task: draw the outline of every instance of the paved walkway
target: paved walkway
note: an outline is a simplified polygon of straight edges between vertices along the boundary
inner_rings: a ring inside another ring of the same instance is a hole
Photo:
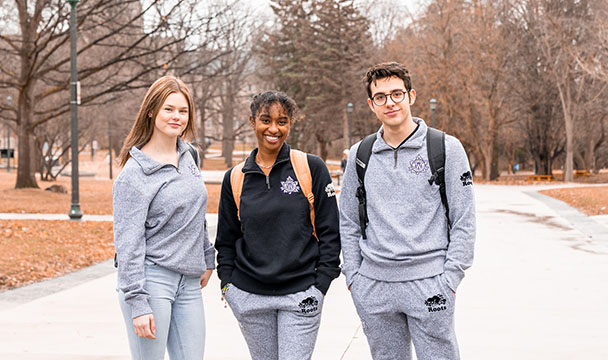
[[[602,218],[589,219],[561,203],[556,203],[534,193],[540,186],[505,186],[475,185],[478,216],[478,232],[475,263],[458,289],[457,330],[463,359],[513,359],[524,360],[552,359],[608,359],[608,310],[604,305],[608,295],[608,225],[599,225],[596,220],[606,221]],[[115,295],[115,271],[109,261],[73,274],[0,294],[0,360],[41,360],[125,360],[129,358],[124,329]],[[326,299],[321,328],[313,360],[366,360],[371,358],[342,275],[332,285]],[[230,310],[220,300],[219,281],[214,274],[208,288],[203,291],[207,318],[206,360],[248,359],[245,344]],[[210,216],[211,234],[215,233],[216,216]]]

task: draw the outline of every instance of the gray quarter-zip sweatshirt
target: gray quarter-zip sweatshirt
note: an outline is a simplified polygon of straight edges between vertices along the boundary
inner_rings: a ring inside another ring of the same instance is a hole
[[[475,216],[472,178],[466,153],[460,142],[454,137],[446,135],[445,183],[452,227],[448,241],[448,226],[439,191],[439,186],[428,182],[431,175],[426,146],[427,127],[423,119],[413,118],[419,126],[413,134],[397,148],[392,148],[382,139],[383,127],[378,131],[365,176],[365,184],[369,224],[367,228],[367,239],[362,239],[358,210],[358,201],[355,194],[358,184],[355,161],[360,142],[351,147],[340,195],[340,228],[344,263],[342,268],[349,287],[352,283],[353,276],[358,273],[370,278],[383,281],[406,281],[430,277],[444,273],[451,288],[454,292],[464,276],[464,270],[472,265],[475,235]]]
[[[125,293],[125,301],[131,306],[133,318],[145,314],[152,313],[148,300],[149,296],[144,287],[145,283],[144,261],[148,259],[158,265],[182,274],[192,276],[202,275],[208,269],[214,268],[215,249],[209,241],[205,217],[207,201],[207,193],[200,171],[188,149],[188,145],[178,138],[177,144],[178,158],[178,166],[156,162],[134,146],[130,151],[131,156],[114,182],[113,193],[114,238],[118,262],[118,289]]]

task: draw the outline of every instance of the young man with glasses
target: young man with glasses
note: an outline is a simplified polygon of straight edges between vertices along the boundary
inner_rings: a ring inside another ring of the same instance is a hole
[[[343,270],[374,359],[392,360],[411,359],[411,347],[412,341],[419,360],[460,359],[454,328],[454,313],[456,289],[464,276],[464,270],[472,265],[475,234],[475,214],[471,172],[466,154],[460,142],[452,136],[445,135],[445,152],[444,181],[449,213],[444,209],[438,185],[428,178],[433,178],[427,152],[427,126],[422,119],[412,117],[410,110],[416,99],[407,68],[397,63],[382,63],[369,68],[366,76],[369,107],[383,124],[377,133],[365,171],[364,185],[368,225],[361,228],[359,201],[356,195],[359,185],[356,160],[360,141],[351,148],[340,195],[340,227],[344,263]]]

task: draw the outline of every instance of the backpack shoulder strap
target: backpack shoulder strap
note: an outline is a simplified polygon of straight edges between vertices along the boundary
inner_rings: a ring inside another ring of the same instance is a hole
[[[291,149],[290,152],[291,163],[302,191],[309,203],[310,213],[310,218],[313,229],[313,234],[318,242],[318,238],[316,234],[314,204],[314,195],[312,189],[312,178],[310,168],[308,163],[307,154],[299,150]]]
[[[230,177],[231,179],[231,185],[233,196],[237,209],[237,215],[240,221],[240,200],[244,179],[244,174],[242,170],[246,162],[243,161],[232,168]]]
[[[427,139],[427,151],[431,173],[432,175],[429,181],[430,186],[435,182],[439,187],[442,204],[443,204],[448,224],[448,227],[451,227],[449,215],[449,208],[447,198],[445,183],[445,134],[444,132],[434,128],[428,127],[426,141]]]
[[[361,142],[357,150],[356,159],[356,167],[358,179],[360,184],[363,184],[367,165],[371,156],[373,145],[376,139],[376,132],[365,137]]]
[[[357,189],[356,196],[359,202],[359,217],[362,237],[366,240],[366,229],[368,222],[366,203],[366,193],[364,185],[364,178],[372,151],[373,145],[377,137],[376,132],[365,137],[361,142],[357,150],[355,162],[356,164],[356,169],[359,182],[359,186]]]
[[[188,143],[187,142],[188,148],[188,149],[193,158],[194,161],[198,168],[199,166],[200,168],[200,161],[198,152],[194,146],[192,144]]]

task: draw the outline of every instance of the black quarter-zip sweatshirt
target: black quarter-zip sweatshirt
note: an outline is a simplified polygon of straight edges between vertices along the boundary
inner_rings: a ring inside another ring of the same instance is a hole
[[[268,176],[264,174],[254,160],[258,150],[254,149],[249,155],[242,170],[245,174],[241,196],[239,221],[230,181],[231,170],[227,171],[223,180],[218,215],[218,227],[215,245],[218,252],[218,275],[223,286],[229,282],[248,292],[265,295],[284,295],[304,290],[314,284],[323,294],[327,292],[331,282],[340,272],[340,253],[339,216],[335,194],[330,174],[323,160],[316,155],[306,154],[311,172],[315,212],[315,227],[319,242],[313,235],[309,205],[300,187],[290,160],[290,145],[284,144]]]

